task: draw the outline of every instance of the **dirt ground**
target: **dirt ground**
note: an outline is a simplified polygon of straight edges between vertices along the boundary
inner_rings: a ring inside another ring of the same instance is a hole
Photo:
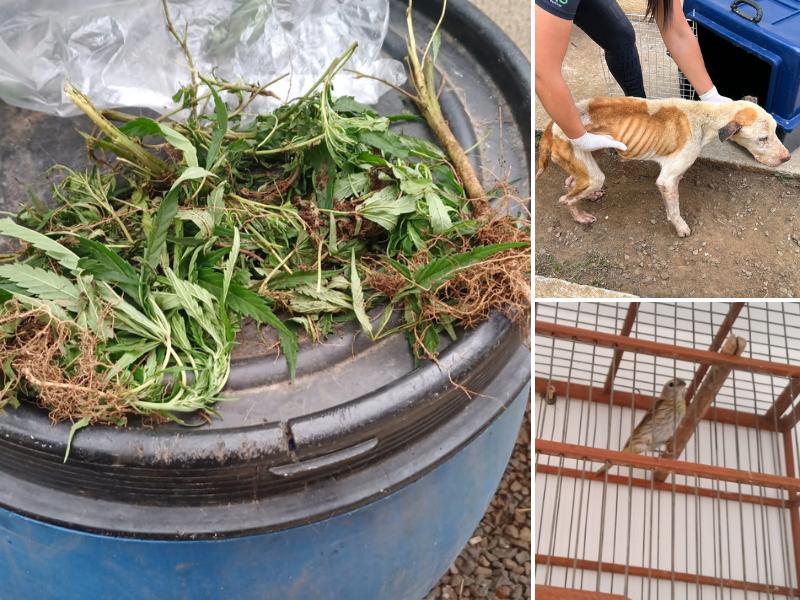
[[[606,175],[607,196],[597,202],[582,201],[581,206],[596,216],[598,220],[591,226],[578,225],[556,200],[563,194],[565,174],[552,163],[535,185],[536,274],[650,297],[799,297],[800,290],[800,180],[699,160],[687,172],[680,186],[681,214],[693,232],[686,238],[678,238],[665,213],[660,195],[655,185],[659,167],[654,163],[624,162],[611,155],[598,156],[598,163]]]

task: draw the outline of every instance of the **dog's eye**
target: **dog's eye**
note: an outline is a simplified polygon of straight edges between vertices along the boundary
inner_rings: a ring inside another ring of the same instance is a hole
[[[768,136],[763,136],[765,137],[758,138],[758,141],[762,143],[764,143],[768,141]]]

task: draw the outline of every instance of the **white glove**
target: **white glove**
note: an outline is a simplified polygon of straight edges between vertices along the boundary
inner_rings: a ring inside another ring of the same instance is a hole
[[[572,144],[579,149],[590,152],[606,148],[611,148],[626,151],[627,147],[625,144],[614,139],[608,135],[585,132],[581,137],[575,139],[571,139]]]
[[[700,101],[716,103],[721,103],[732,102],[732,99],[719,94],[715,86],[714,86],[705,93],[699,96]]]

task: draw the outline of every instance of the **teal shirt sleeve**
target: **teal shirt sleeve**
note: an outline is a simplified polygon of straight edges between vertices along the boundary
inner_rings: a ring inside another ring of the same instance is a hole
[[[581,0],[535,0],[535,4],[544,10],[556,16],[570,21],[574,20],[575,15]]]

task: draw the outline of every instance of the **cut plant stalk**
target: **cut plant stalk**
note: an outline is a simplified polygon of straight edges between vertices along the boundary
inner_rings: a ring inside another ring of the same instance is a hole
[[[414,32],[412,7],[414,0],[409,0],[407,11],[407,59],[411,80],[417,92],[411,97],[429,126],[449,156],[453,166],[462,181],[468,197],[472,201],[476,217],[485,217],[492,212],[486,193],[465,151],[453,133],[443,115],[438,97],[438,92],[435,82],[435,64],[440,43],[439,32],[446,10],[447,0],[443,2],[441,16],[421,57],[419,57]]]
[[[157,179],[163,178],[167,173],[167,165],[162,161],[148,152],[138,144],[125,135],[100,113],[83,93],[67,82],[64,86],[64,91],[74,104],[86,114],[89,118],[102,132],[108,136],[114,146],[118,156],[125,158],[144,169]]]

